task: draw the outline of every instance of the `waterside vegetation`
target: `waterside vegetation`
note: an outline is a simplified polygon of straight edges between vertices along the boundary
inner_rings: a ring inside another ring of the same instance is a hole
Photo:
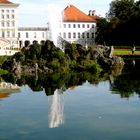
[[[47,40],[44,45],[41,45],[36,42],[34,44],[27,46],[29,47],[24,47],[21,51],[12,56],[12,57],[10,60],[6,61],[2,64],[2,68],[14,72],[18,72],[15,70],[21,70],[28,73],[32,73],[36,71],[36,70],[41,73],[44,72],[50,73],[56,71],[69,71],[70,69],[74,69],[98,72],[102,71],[101,70],[101,68],[96,59],[92,57],[90,51],[85,48],[84,49],[81,45],[71,44],[67,44],[67,45],[64,50],[64,52],[59,48],[54,45],[52,41]]]

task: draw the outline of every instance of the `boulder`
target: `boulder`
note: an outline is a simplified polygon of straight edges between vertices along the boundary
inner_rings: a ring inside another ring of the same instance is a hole
[[[96,60],[97,58],[97,60],[101,66],[106,67],[110,67],[118,65],[124,65],[124,62],[122,58],[120,57],[114,56],[113,54],[114,48],[112,45],[111,47],[105,46],[97,46],[96,48],[91,51],[92,58],[93,56]]]

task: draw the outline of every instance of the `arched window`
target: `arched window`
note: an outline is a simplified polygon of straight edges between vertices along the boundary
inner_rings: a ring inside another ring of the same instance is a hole
[[[28,47],[30,45],[30,41],[28,40],[27,39],[24,43],[25,47]]]

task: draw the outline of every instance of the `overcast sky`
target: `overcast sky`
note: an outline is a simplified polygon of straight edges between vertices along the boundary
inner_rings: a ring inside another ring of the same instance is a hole
[[[88,11],[91,10],[96,10],[97,15],[105,16],[105,13],[108,12],[109,8],[109,4],[110,4],[112,0],[9,0],[14,3],[18,3],[20,4],[19,9],[19,26],[46,26],[47,20],[48,10],[48,5],[50,4],[54,4],[61,8],[63,10],[68,4],[72,4],[78,8],[85,13],[88,14]]]

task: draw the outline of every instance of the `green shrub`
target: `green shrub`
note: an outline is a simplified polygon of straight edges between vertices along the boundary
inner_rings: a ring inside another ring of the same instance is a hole
[[[9,73],[7,70],[0,69],[0,75],[5,75]]]
[[[97,72],[101,72],[102,70],[100,66],[96,61],[97,60],[83,60],[81,63],[81,64],[84,68],[84,69],[88,71],[95,72],[96,73]]]
[[[52,68],[54,70],[58,70],[60,68],[60,64],[58,60],[57,59],[53,59],[55,60],[51,61],[49,65],[51,69]]]
[[[11,58],[10,56],[0,56],[0,66],[2,64],[7,60]]]

